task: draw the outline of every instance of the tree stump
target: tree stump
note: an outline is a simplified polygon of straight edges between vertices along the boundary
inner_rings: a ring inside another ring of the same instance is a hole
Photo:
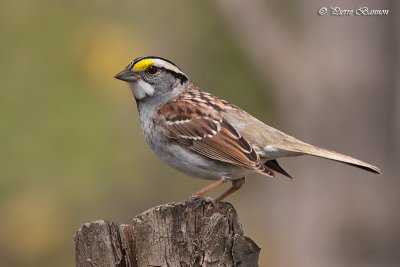
[[[134,217],[131,225],[119,224],[103,220],[84,224],[76,233],[74,237],[76,267],[103,267],[116,266],[120,267],[177,266],[181,267],[192,266],[244,266],[249,267],[258,266],[258,259],[260,248],[249,238],[245,236],[234,207],[228,203],[209,203],[203,200],[193,202],[179,203],[172,203],[154,207]]]

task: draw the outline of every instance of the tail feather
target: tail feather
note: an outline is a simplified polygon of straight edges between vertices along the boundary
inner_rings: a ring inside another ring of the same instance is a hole
[[[291,175],[284,170],[278,163],[277,160],[269,160],[264,163],[265,166],[273,170],[290,178],[293,179]]]
[[[344,163],[352,166],[357,167],[370,172],[378,174],[381,174],[381,170],[375,166],[354,158],[349,156],[345,155],[329,150],[317,147],[304,143],[298,143],[296,144],[292,144],[287,147],[280,147],[280,149],[297,153],[306,154],[315,156],[336,161]]]

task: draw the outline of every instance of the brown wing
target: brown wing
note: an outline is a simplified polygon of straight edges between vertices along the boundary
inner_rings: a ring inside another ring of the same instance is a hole
[[[182,144],[187,146],[194,151],[206,157],[235,165],[244,168],[257,171],[269,176],[274,176],[273,172],[261,163],[259,156],[252,147],[235,129],[230,123],[222,118],[213,109],[207,110],[204,108],[185,101],[171,101],[159,108],[158,113],[164,118],[164,122],[170,136],[176,139]]]

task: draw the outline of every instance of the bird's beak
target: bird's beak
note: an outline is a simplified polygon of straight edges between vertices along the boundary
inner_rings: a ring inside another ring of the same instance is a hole
[[[115,75],[114,78],[124,81],[129,82],[133,82],[137,80],[138,80],[138,78],[134,72],[132,70],[128,69],[125,69]]]

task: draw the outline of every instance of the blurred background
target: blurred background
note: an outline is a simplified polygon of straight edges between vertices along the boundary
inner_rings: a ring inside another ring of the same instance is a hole
[[[271,179],[255,174],[250,176],[242,189],[227,200],[235,205],[246,233],[261,247],[260,266],[282,267],[287,266],[400,266],[400,181],[398,174],[400,143],[399,4],[396,0],[370,1],[235,0],[197,1],[171,0],[151,4],[146,1],[61,1],[40,0],[36,1],[4,1],[0,10],[0,122],[0,266],[74,266],[73,234],[84,223],[100,218],[129,224],[133,216],[153,206],[169,202],[186,200],[191,193],[209,182],[188,178],[166,165],[151,152],[142,136],[135,104],[126,84],[114,79],[113,75],[124,68],[134,58],[146,55],[156,55],[172,60],[199,86],[242,107],[265,122],[304,141],[350,155],[379,166],[385,174],[378,176],[345,165],[310,157],[283,159],[280,164],[296,179],[291,180],[281,176]],[[389,16],[319,16],[316,11],[323,6],[338,6],[344,9],[355,9],[363,5],[373,9],[390,9]],[[219,195],[217,189],[211,196]]]

